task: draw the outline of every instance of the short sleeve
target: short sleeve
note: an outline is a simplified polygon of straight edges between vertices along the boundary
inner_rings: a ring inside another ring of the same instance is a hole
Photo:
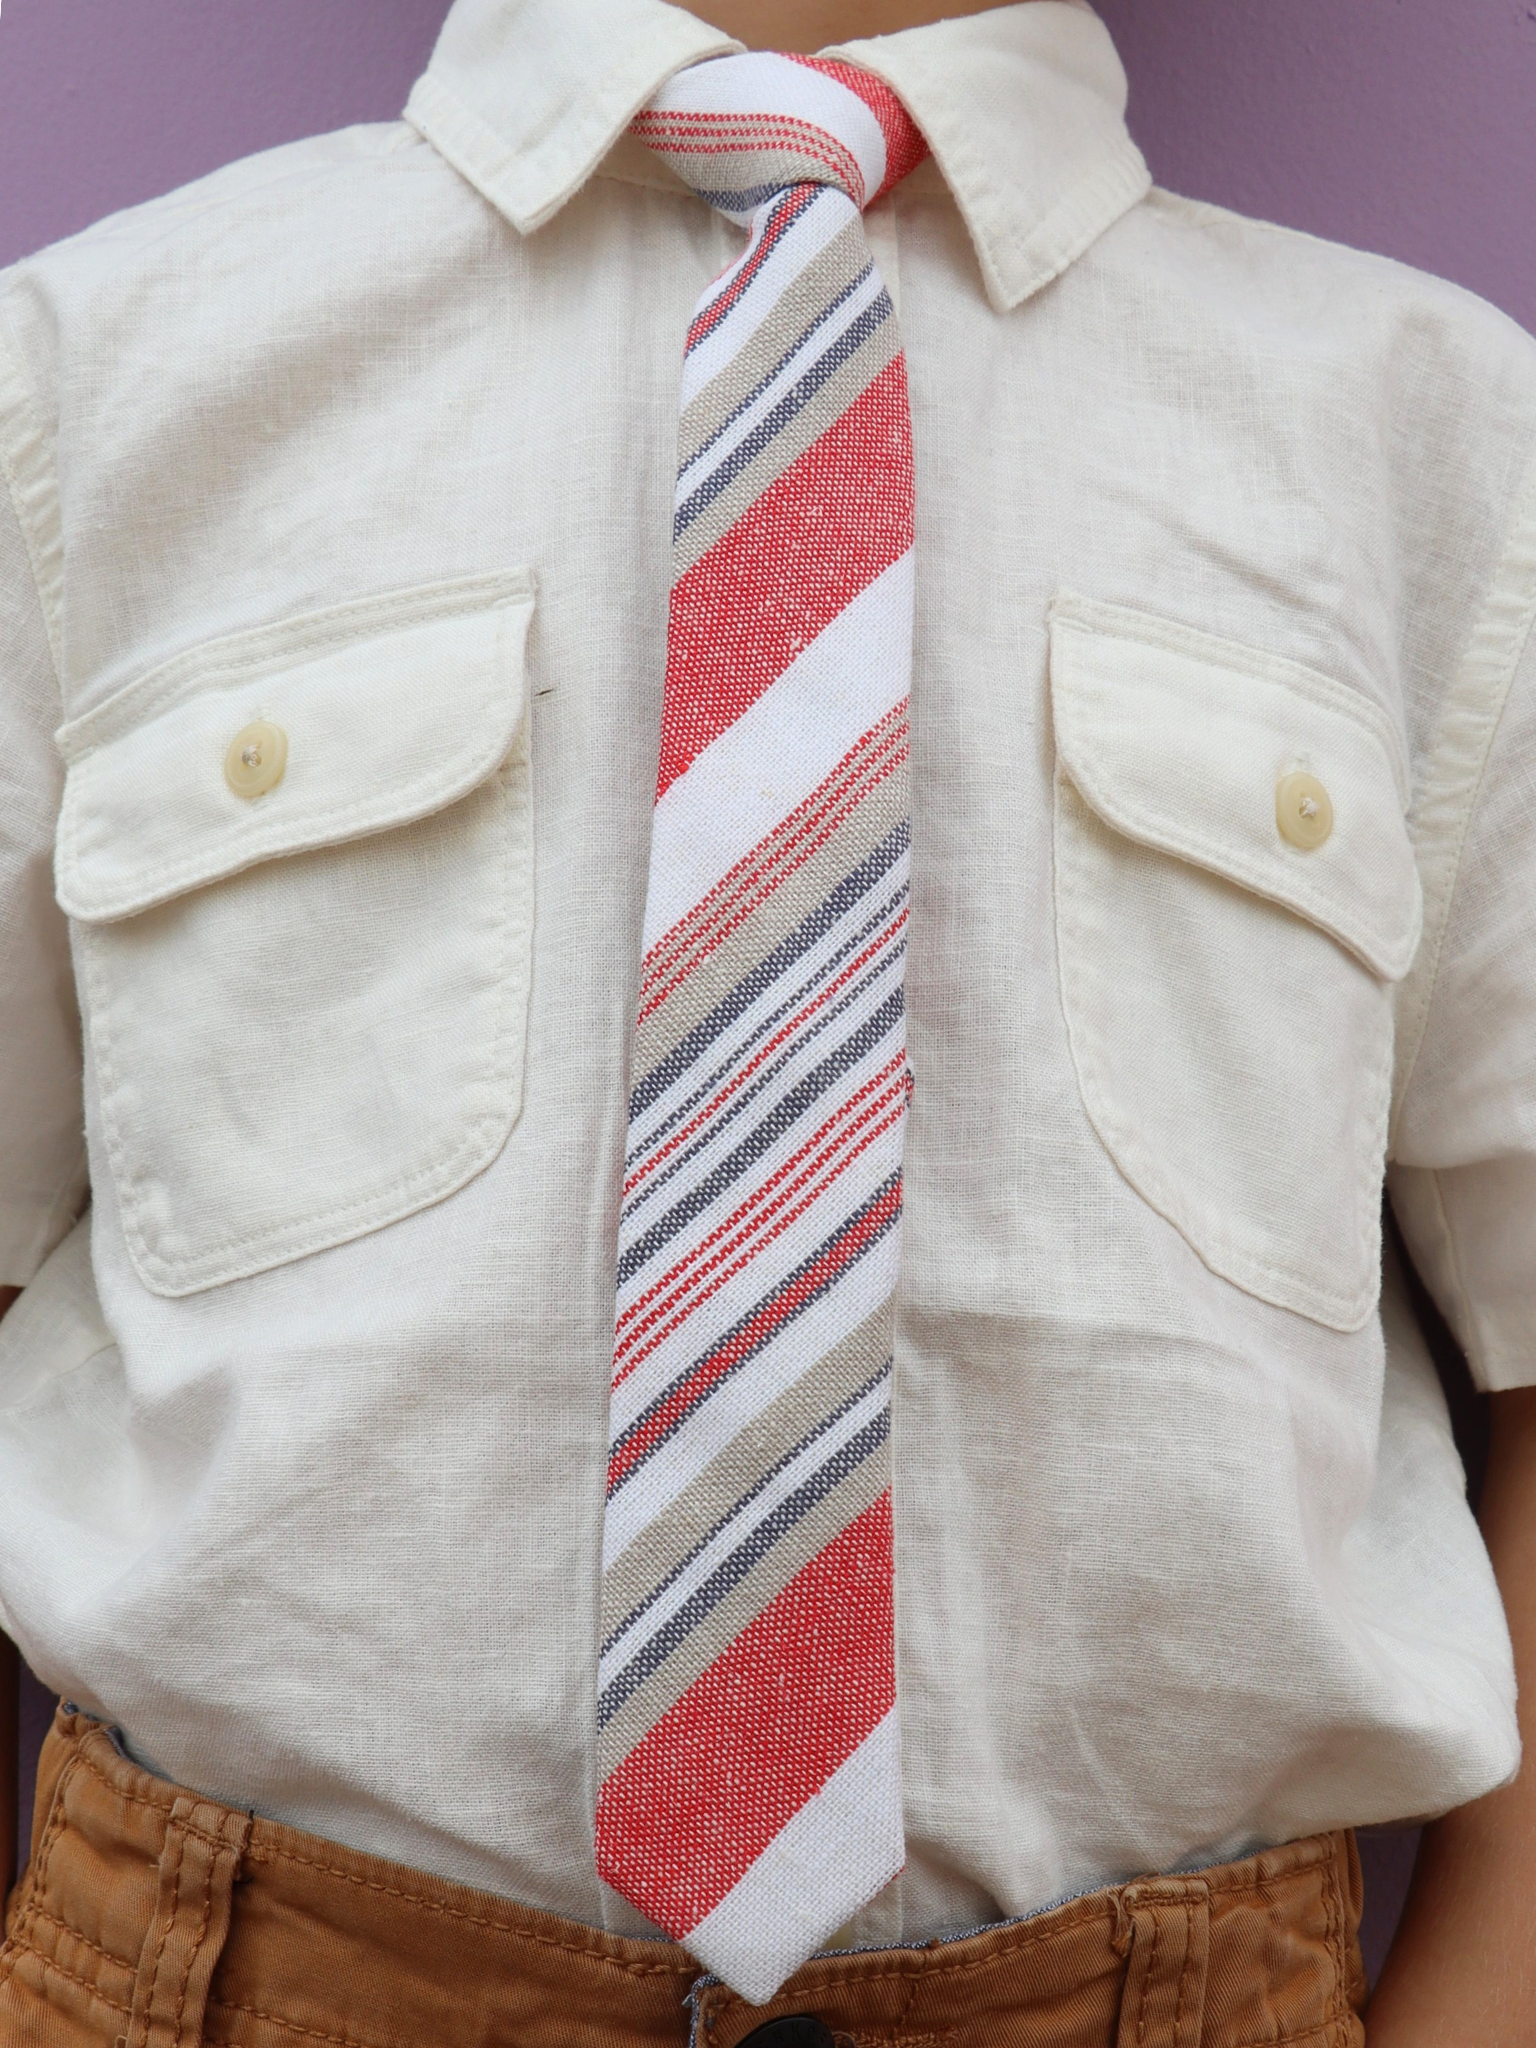
[[[0,571],[0,1285],[25,1285],[70,1227],[83,1205],[86,1191],[79,1030],[65,921],[53,897],[52,851],[62,769],[51,736],[61,717],[57,681],[32,554],[16,508],[17,456],[25,451],[25,424],[18,422],[0,382]]]
[[[1389,1184],[1394,1210],[1418,1269],[1462,1344],[1477,1383],[1487,1391],[1536,1384],[1536,488],[1532,482],[1446,711],[1420,803],[1428,916],[1419,973],[1427,993],[1420,1018],[1405,1018],[1407,1069],[1395,1126]],[[1444,899],[1435,915],[1437,881]]]

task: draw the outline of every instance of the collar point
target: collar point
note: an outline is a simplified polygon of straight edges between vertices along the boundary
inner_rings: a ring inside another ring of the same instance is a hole
[[[668,75],[705,58],[739,52],[743,45],[677,7],[650,0],[594,8],[582,35],[563,14],[564,0],[531,0],[518,42],[509,36],[491,0],[457,0],[426,72],[412,90],[404,118],[523,235],[545,225],[584,184],[637,112]],[[607,27],[615,40],[594,84],[589,71],[599,30]],[[527,62],[536,52],[544,61],[537,68]]]
[[[1070,268],[1114,224],[1143,200],[1152,186],[1151,173],[1138,146],[1125,134],[1113,149],[1065,194],[1057,206],[1024,237],[990,236],[982,225],[973,223],[973,237],[987,297],[995,312],[1013,312]]]

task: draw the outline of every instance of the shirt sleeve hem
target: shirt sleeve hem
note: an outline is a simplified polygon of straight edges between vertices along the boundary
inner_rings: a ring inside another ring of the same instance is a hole
[[[1473,1373],[1475,1383],[1481,1393],[1490,1394],[1516,1391],[1536,1386],[1536,1332],[1530,1332],[1519,1347],[1500,1345],[1494,1352],[1484,1346],[1480,1369]]]
[[[1509,1391],[1536,1384],[1536,1307],[1519,1297],[1492,1308],[1476,1299],[1464,1276],[1464,1263],[1440,1174],[1433,1169],[1396,1167],[1390,1176],[1391,1204],[1416,1268],[1464,1353],[1474,1385],[1482,1394]]]

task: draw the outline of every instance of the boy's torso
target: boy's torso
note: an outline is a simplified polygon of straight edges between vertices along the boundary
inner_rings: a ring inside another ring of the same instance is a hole
[[[62,679],[67,792],[58,866],[84,1011],[94,1210],[6,1324],[0,1535],[7,1616],[42,1671],[121,1724],[144,1762],[237,1804],[564,1915],[629,1927],[591,1869],[593,1688],[617,1192],[660,703],[679,350],[689,306],[737,246],[731,230],[626,147],[536,232],[522,234],[410,127],[354,131],[241,167],[21,270],[3,306],[6,461]],[[914,1074],[893,1429],[909,1871],[860,1923],[866,1939],[910,1939],[1018,1912],[1103,1880],[1460,1801],[1505,1775],[1515,1754],[1507,1642],[1427,1359],[1394,1306],[1384,1400],[1377,1216],[1396,1040],[1422,997],[1411,793],[1434,773],[1448,692],[1498,572],[1536,429],[1536,374],[1518,335],[1447,288],[1159,194],[1109,205],[1083,254],[1006,307],[989,300],[962,212],[934,169],[881,203],[871,238],[898,300],[911,380],[918,512],[909,1023]],[[287,734],[283,805],[261,818],[224,784],[225,746],[255,722]],[[1307,851],[1275,833],[1276,782],[1297,772],[1328,788],[1336,841]]]

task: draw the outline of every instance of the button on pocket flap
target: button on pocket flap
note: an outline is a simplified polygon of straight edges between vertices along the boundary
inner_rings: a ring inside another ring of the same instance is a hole
[[[1423,901],[1404,816],[1407,788],[1400,746],[1383,712],[1358,693],[1302,665],[1137,612],[1064,594],[1052,607],[1050,669],[1056,742],[1060,760],[1084,801],[1123,836],[1200,866],[1297,913],[1333,936],[1385,981],[1401,979],[1412,963],[1420,933]]]
[[[479,786],[505,760],[525,716],[523,648],[534,599],[530,573],[517,569],[367,599],[202,646],[134,682],[56,735],[68,769],[57,842],[56,887],[63,910],[88,924],[116,921],[273,858],[367,836],[433,814]]]

